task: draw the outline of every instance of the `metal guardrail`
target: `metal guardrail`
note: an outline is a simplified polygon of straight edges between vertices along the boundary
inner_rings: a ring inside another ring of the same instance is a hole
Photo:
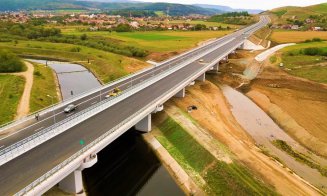
[[[40,184],[47,179],[63,168],[77,158],[100,142],[108,136],[116,131],[121,127],[143,112],[152,105],[156,103],[160,98],[164,96],[165,95],[162,95],[156,99],[123,121],[95,140],[80,150],[64,161],[56,166],[52,169],[43,175],[21,190],[17,193],[14,195],[20,196],[25,194],[32,190],[35,187]],[[192,76],[189,76],[189,77],[183,80],[183,81],[176,85],[177,86],[183,83],[184,83],[192,78]],[[239,46],[238,44],[236,47],[226,52],[223,56],[229,53]],[[215,63],[212,63],[207,66],[203,69],[206,69],[214,64]]]
[[[49,106],[40,110],[34,112],[17,120],[11,121],[0,125],[0,132],[5,131],[3,130],[8,129],[20,123],[33,119],[36,114],[42,114],[40,115],[47,113],[71,103],[86,96],[88,96],[99,91],[107,88],[117,83],[121,82],[130,78],[141,74],[149,70],[154,68],[153,65],[152,67],[146,68],[139,71],[135,73],[129,74],[111,81],[103,86],[92,89],[69,98],[65,100]],[[225,39],[227,36],[231,36],[233,34],[229,34],[231,35],[228,35],[208,43],[202,46],[198,47],[195,48],[165,61],[159,63],[156,67],[171,63],[170,61],[173,61],[178,58],[189,55],[197,50],[203,50],[211,45],[212,45],[221,40],[221,39]]]
[[[95,140],[80,150],[64,161],[56,166],[46,173],[21,190],[17,193],[14,195],[19,196],[23,195],[27,193],[47,179],[56,173],[74,160],[80,156],[82,156],[84,152],[88,151],[90,149],[107,137],[116,131],[121,127],[124,125],[129,122],[140,114],[147,110],[148,108],[152,106],[165,95],[164,94],[159,97],[148,104],[140,110],[135,113],[123,121]],[[175,86],[180,86],[180,84],[187,82],[191,77],[192,79],[193,75],[191,75]],[[211,64],[202,69],[204,70],[213,65],[211,65]],[[233,48],[233,49],[227,52],[228,53],[236,48]],[[225,55],[220,55],[222,56],[226,55],[224,54]]]
[[[229,42],[234,39],[230,39],[204,53],[200,54],[189,59],[181,64],[177,66],[172,67],[165,71],[154,77],[149,78],[138,84],[129,88],[129,91],[125,91],[117,97],[110,98],[91,106],[86,109],[71,116],[57,123],[21,140],[20,141],[5,148],[0,151],[0,166],[7,162],[35,147],[56,136],[68,129],[89,118],[106,109],[120,101],[149,86],[163,78],[180,69],[186,66],[190,63],[204,55],[208,54]]]

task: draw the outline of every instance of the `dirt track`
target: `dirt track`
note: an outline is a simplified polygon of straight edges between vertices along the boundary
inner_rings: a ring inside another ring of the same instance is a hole
[[[29,105],[31,92],[33,84],[33,79],[34,67],[31,63],[27,62],[25,62],[26,67],[27,65],[27,69],[25,72],[19,73],[13,73],[13,75],[17,75],[22,76],[24,77],[26,82],[25,83],[24,91],[23,93],[17,109],[17,113],[16,114],[15,119],[19,119],[27,115],[28,115],[30,109]]]

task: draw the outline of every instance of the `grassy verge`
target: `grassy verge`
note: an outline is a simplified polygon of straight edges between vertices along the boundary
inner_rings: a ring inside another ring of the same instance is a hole
[[[31,93],[30,102],[30,112],[34,112],[44,108],[51,105],[52,101],[50,97],[46,96],[48,95],[52,96],[54,98],[52,102],[57,103],[59,101],[56,89],[55,77],[51,69],[51,68],[45,66],[41,64],[33,63],[34,67],[34,74],[33,85]]]
[[[277,56],[275,55],[271,56],[269,59],[270,63],[274,64],[275,63],[277,62]]]
[[[158,126],[162,135],[156,137],[160,142],[183,168],[193,177],[198,178],[196,181],[205,191],[209,195],[274,195],[275,193],[269,188],[253,176],[250,171],[243,166],[235,162],[228,164],[222,161],[216,159],[190,135],[178,124],[172,119],[168,117],[163,123]],[[203,184],[200,179],[202,179],[206,182]]]
[[[327,42],[311,42],[309,43],[303,43],[292,46],[287,47],[283,49],[282,48],[281,62],[283,62],[285,68],[286,68],[287,72],[291,74],[296,76],[305,78],[314,81],[323,83],[327,83],[327,67],[321,64],[327,63],[323,56],[318,55],[314,56],[305,55],[302,51],[308,48],[318,48],[322,51],[327,51]]]
[[[323,176],[327,176],[327,168],[323,167],[316,163],[311,160],[304,155],[298,152],[294,151],[292,147],[288,145],[285,141],[281,140],[274,140],[272,143],[278,148],[285,152],[294,158],[298,161],[305,164],[310,167],[314,169],[317,169]]]
[[[15,116],[19,102],[23,92],[24,88],[25,81],[23,77],[11,75],[0,75],[0,124],[4,124],[5,123],[13,120]]]
[[[0,47],[14,52],[20,55],[32,55],[41,58],[51,58],[64,60],[69,61],[76,61],[89,69],[101,80],[105,83],[128,74],[128,68],[130,67],[132,71],[134,66],[140,68],[147,66],[145,62],[135,59],[130,58],[96,49],[86,47],[82,46],[78,46],[79,48],[79,52],[73,52],[73,49],[77,47],[76,45],[68,44],[55,43],[35,41],[18,41],[20,42],[14,45],[10,42],[0,42]],[[91,59],[91,63],[87,63],[87,59]]]

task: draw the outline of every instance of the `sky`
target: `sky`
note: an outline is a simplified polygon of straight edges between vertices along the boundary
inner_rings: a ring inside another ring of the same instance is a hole
[[[322,3],[327,2],[327,0],[200,0],[202,1],[196,0],[140,0],[138,1],[149,2],[168,2],[172,3],[191,4],[200,4],[198,3],[205,4],[221,5],[228,6],[234,8],[255,9],[259,9],[266,10],[279,7],[292,5],[293,6],[304,6]]]

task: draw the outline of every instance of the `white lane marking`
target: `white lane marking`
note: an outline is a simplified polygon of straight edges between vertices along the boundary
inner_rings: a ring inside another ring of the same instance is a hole
[[[0,139],[0,141],[5,139],[24,130],[40,123],[44,121],[50,119],[48,118],[53,118],[53,115],[50,116],[42,120],[28,126],[7,136]],[[82,102],[76,105],[81,105],[87,102],[100,96],[96,91],[96,96],[93,97]],[[202,52],[208,50],[204,48],[199,48],[200,52],[198,51],[194,51],[193,56],[195,52],[195,56],[196,55]],[[149,73],[135,78],[133,81],[137,81],[137,79],[141,78],[151,73],[150,71]],[[183,57],[182,55],[181,59],[184,59],[193,53],[191,52],[192,53],[188,53]],[[129,83],[131,81],[127,81],[118,86],[119,87]],[[171,63],[176,64],[174,65],[175,67],[177,63],[178,64],[176,61],[174,63],[175,58]],[[63,111],[55,114],[56,116],[64,112]],[[220,44],[220,47],[226,44],[226,42],[223,42],[223,44]],[[163,64],[163,67],[166,67],[170,64]],[[73,114],[72,112],[70,115],[66,115],[67,117]],[[221,41],[225,40],[224,39],[222,40],[217,41],[217,42]],[[142,79],[139,81],[141,82],[144,80]],[[109,88],[113,89],[113,87],[107,87]],[[157,71],[158,70],[153,70],[153,72]],[[161,73],[164,70],[160,70]],[[228,41],[232,41],[232,38],[231,40]],[[110,91],[109,89],[108,93]]]
[[[33,132],[36,132],[44,128],[45,127],[41,127],[37,129]]]
[[[76,112],[70,112],[72,113],[65,115],[68,117],[74,114]]]
[[[97,101],[96,101],[92,103],[90,104],[93,105],[97,103]]]
[[[31,127],[35,125],[37,125],[42,122],[51,118],[53,118],[53,115],[50,116],[44,119],[39,121],[36,123],[30,125],[20,130],[8,135],[9,136],[6,136],[0,139],[0,141],[5,139],[11,136],[21,132],[22,131]],[[64,113],[63,111],[55,114],[57,116],[62,113]]]

